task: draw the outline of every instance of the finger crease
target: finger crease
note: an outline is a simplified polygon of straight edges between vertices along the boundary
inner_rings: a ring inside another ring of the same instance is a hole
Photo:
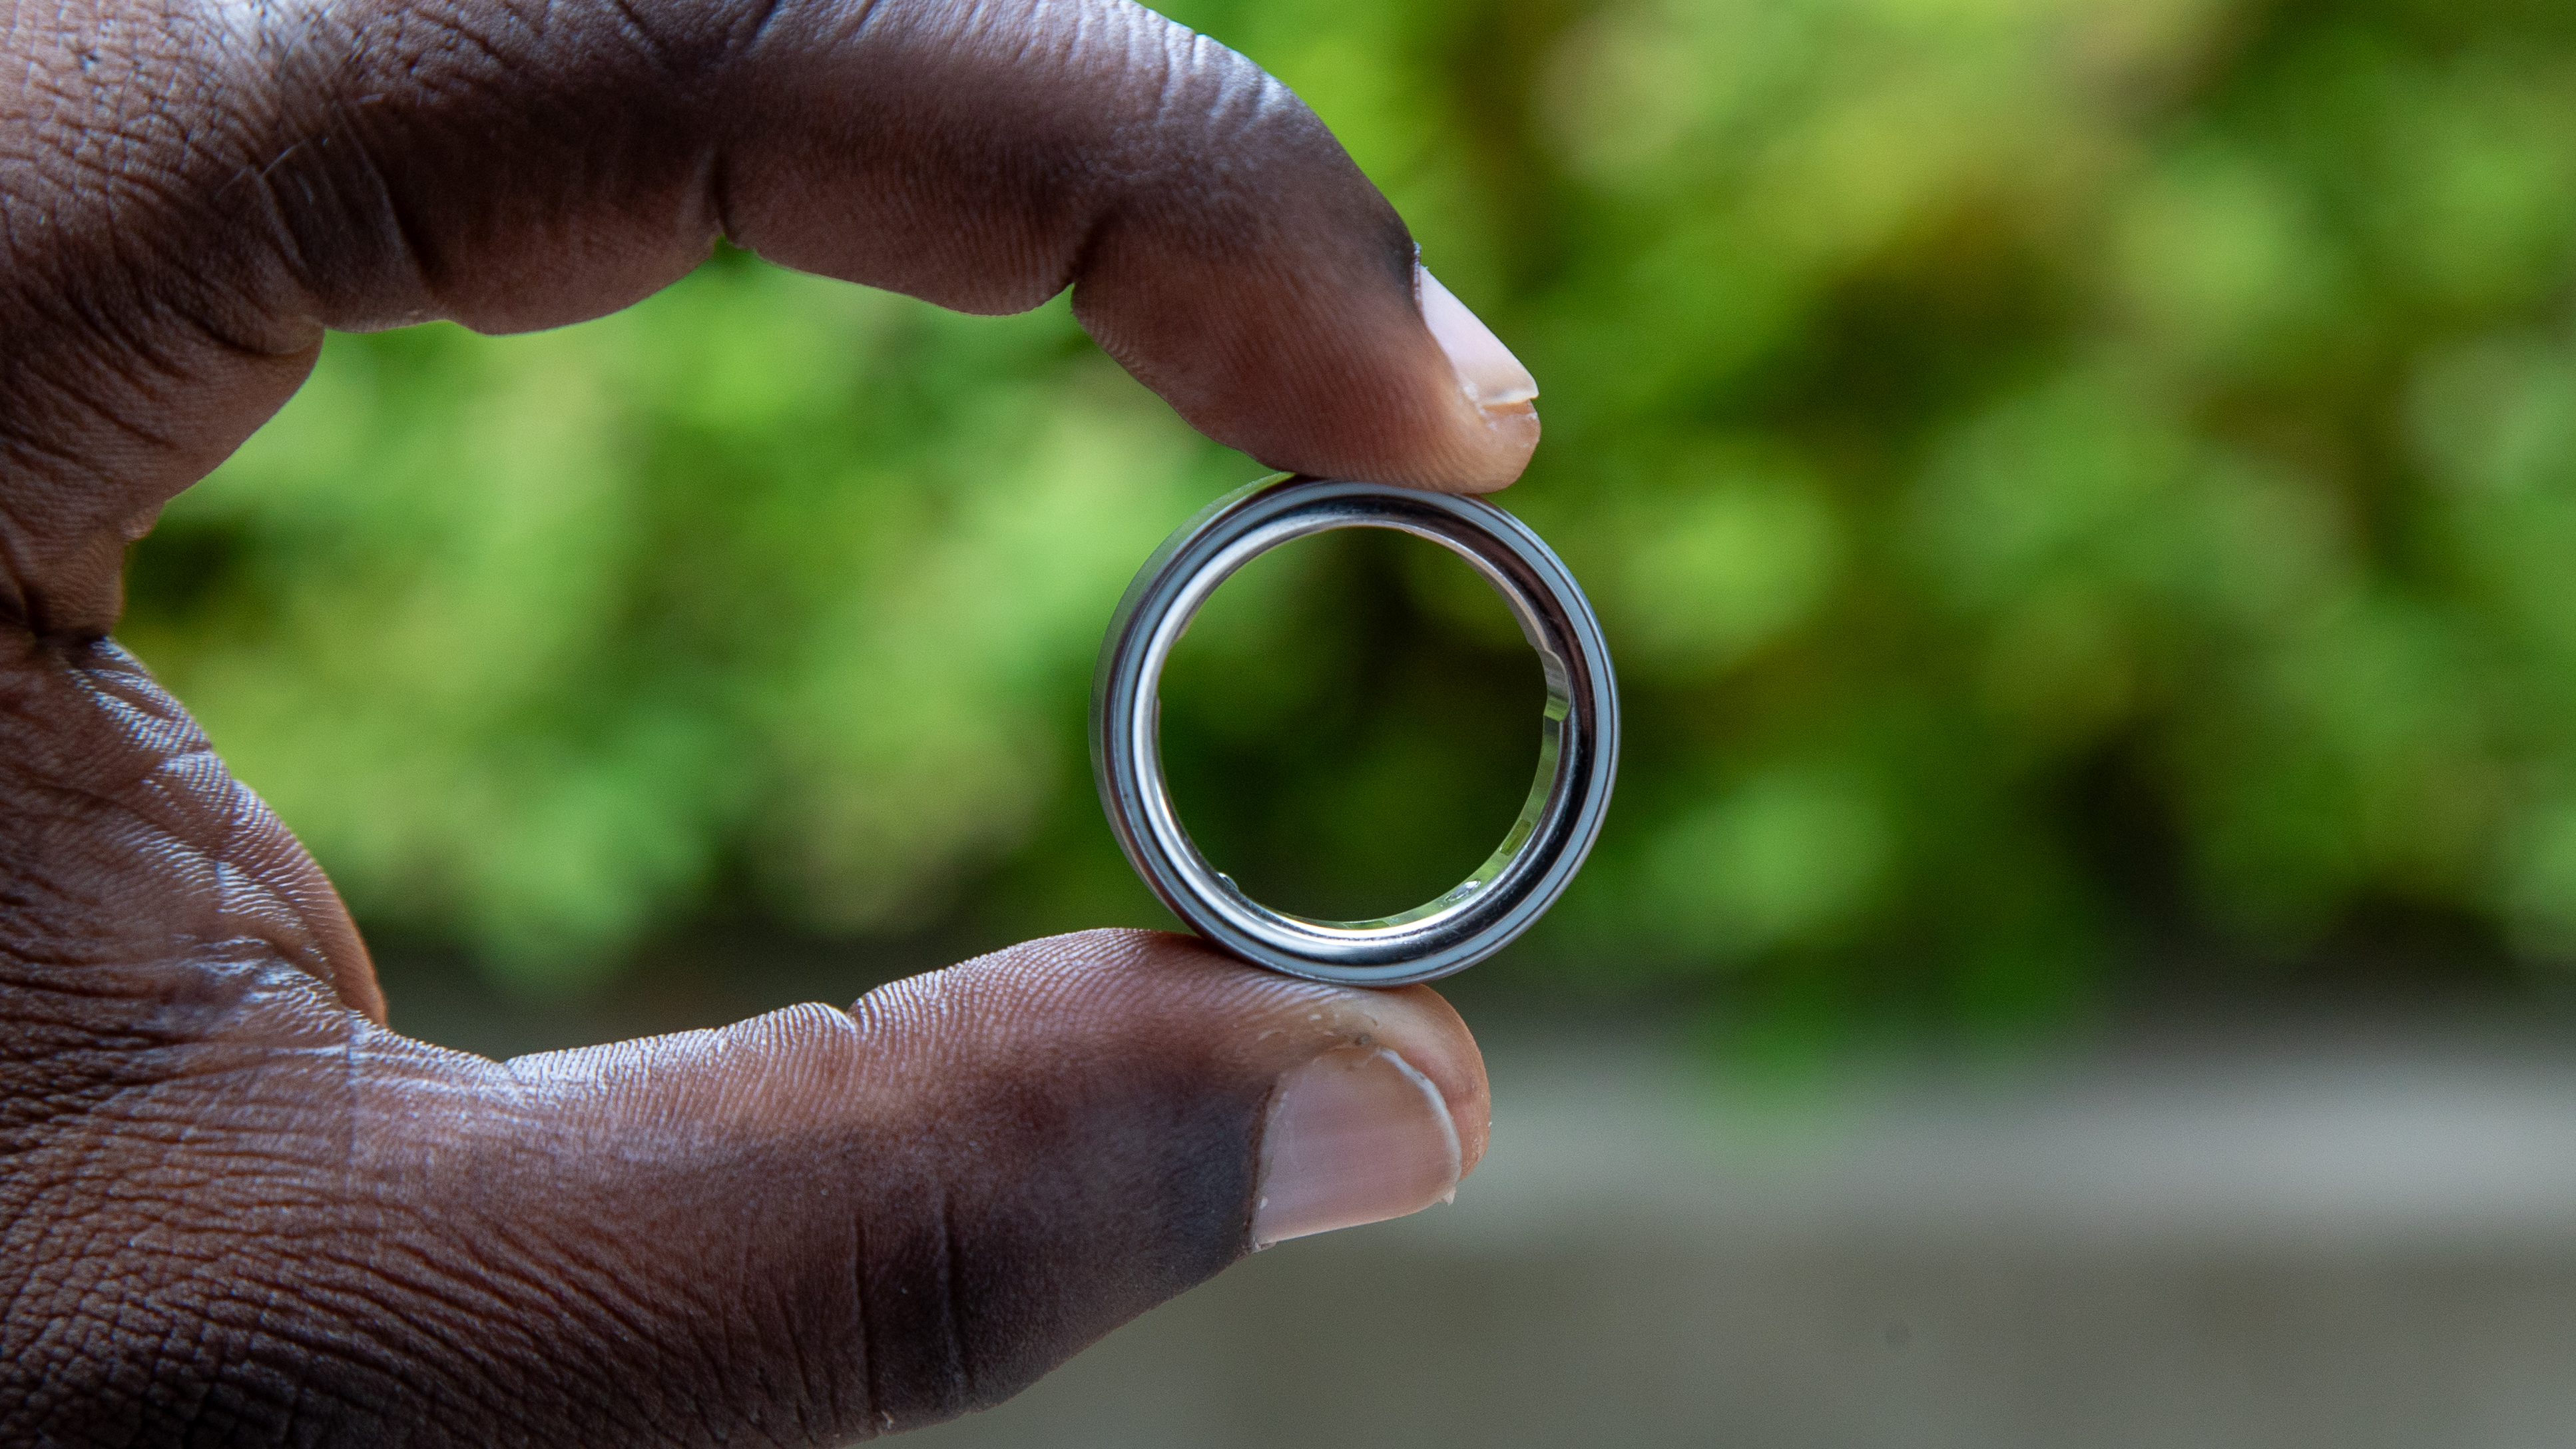
[[[944,1301],[944,1324],[950,1361],[955,1407],[962,1408],[972,1403],[974,1378],[964,1339],[962,1307],[957,1279],[959,1257],[952,1198],[943,1188],[939,1198],[939,1218],[942,1236],[941,1285]]]

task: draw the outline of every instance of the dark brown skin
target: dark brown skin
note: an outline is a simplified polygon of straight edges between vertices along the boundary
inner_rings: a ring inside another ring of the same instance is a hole
[[[723,1029],[496,1064],[395,1034],[359,937],[323,875],[139,665],[112,644],[125,545],[274,411],[309,372],[324,331],[447,317],[492,332],[558,325],[611,312],[686,273],[720,234],[782,263],[989,313],[1026,308],[1065,287],[1100,343],[1204,430],[1279,467],[1478,490],[1515,477],[1537,436],[1529,407],[1476,408],[1416,313],[1409,235],[1310,112],[1243,59],[1120,3],[764,3],[0,0],[0,1030],[0,1444],[830,1444],[940,1419],[1005,1396],[1123,1321],[1246,1252],[1264,1113],[1283,1071],[1355,1042],[1390,1045],[1437,1085],[1473,1163],[1488,1120],[1482,1069],[1463,1024],[1427,990],[1370,996],[1255,973],[1176,937],[1106,932],[1035,943],[873,992],[850,1009],[804,1006]]]

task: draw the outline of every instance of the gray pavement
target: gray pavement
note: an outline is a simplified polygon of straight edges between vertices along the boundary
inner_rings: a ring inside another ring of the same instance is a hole
[[[2017,1067],[1879,1069],[1809,1092],[1735,1091],[1685,1059],[1630,1042],[1494,1047],[1498,1123],[1492,1155],[1452,1205],[1406,1221],[1283,1245],[1126,1328],[1009,1405],[911,1438],[926,1449],[1337,1446],[1697,1445],[1957,1449],[2277,1446],[2281,1449],[2569,1449],[2576,1444],[2576,1041],[2315,1033],[2134,1045]]]

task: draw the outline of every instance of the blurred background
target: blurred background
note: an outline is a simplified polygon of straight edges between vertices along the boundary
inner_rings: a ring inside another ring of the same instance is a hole
[[[1274,1253],[1142,1324],[1012,1408],[948,1431],[980,1443],[2557,1444],[2576,1434],[2576,885],[2576,11],[2557,0],[1185,0],[1166,11],[1265,64],[1311,102],[1412,223],[1428,263],[1540,377],[1547,442],[1507,503],[1551,540],[1594,594],[1622,669],[1629,724],[1619,802],[1591,867],[1539,931],[1451,993],[1495,1046],[1498,1145],[1456,1210]],[[494,1054],[731,1018],[1064,928],[1164,922],[1101,823],[1083,747],[1088,678],[1107,614],[1156,540],[1258,466],[1201,441],[1087,344],[1061,301],[1019,319],[965,319],[722,253],[688,281],[619,316],[550,335],[486,340],[443,325],[333,341],[298,400],[137,546],[125,636],[333,873],[380,952],[398,1026]],[[1535,760],[1538,671],[1497,600],[1432,546],[1343,534],[1269,556],[1218,597],[1167,680],[1165,736],[1183,812],[1217,864],[1278,905],[1348,917],[1408,906],[1465,876],[1509,824]]]

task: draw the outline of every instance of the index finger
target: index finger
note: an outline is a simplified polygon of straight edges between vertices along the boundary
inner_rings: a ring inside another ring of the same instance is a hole
[[[41,631],[101,632],[114,620],[116,556],[160,504],[235,447],[302,379],[323,327],[370,328],[441,316],[490,332],[558,325],[614,310],[686,273],[721,233],[781,263],[987,313],[1028,308],[1070,284],[1077,313],[1105,348],[1202,430],[1277,467],[1455,489],[1497,488],[1517,476],[1537,438],[1533,384],[1497,341],[1418,268],[1406,228],[1311,111],[1245,59],[1123,0],[737,0],[716,4],[375,0],[291,8],[207,3],[192,9],[48,8],[49,29],[13,9],[0,113],[8,154],[34,157],[6,181],[15,267],[0,287],[0,455],[11,603]]]

